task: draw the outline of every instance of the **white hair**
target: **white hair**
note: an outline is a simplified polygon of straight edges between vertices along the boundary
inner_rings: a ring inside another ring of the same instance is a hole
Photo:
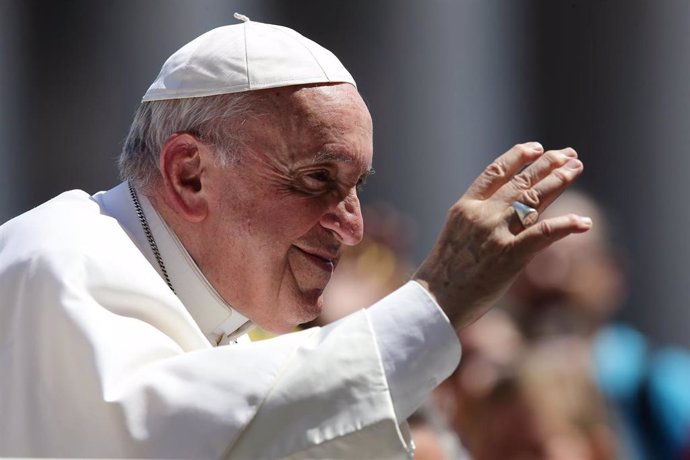
[[[234,160],[243,140],[238,128],[247,118],[258,116],[262,98],[257,94],[249,92],[203,97],[145,102],[140,105],[136,112],[118,162],[122,179],[130,181],[137,188],[144,191],[157,184],[160,178],[159,155],[165,143],[172,134],[185,132],[194,135],[202,142],[213,147],[218,162],[222,166]]]

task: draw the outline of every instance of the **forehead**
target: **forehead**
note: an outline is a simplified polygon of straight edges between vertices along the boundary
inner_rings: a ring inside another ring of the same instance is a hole
[[[371,119],[368,111],[361,97],[355,87],[349,84],[334,84],[332,85],[304,86],[293,89],[286,89],[285,93],[288,103],[288,110],[299,116],[303,119],[315,124],[330,123],[337,124],[338,121],[351,123],[359,127],[371,129]]]
[[[372,124],[370,115],[362,99],[354,86],[346,84],[303,87],[290,87],[267,91],[263,96],[268,124],[263,122],[265,139],[273,145],[278,144],[280,149],[273,154],[284,153],[278,157],[293,162],[339,162],[360,165],[362,169],[370,169],[372,157]]]

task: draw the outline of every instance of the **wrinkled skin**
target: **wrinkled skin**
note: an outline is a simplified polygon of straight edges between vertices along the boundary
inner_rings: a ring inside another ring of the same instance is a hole
[[[173,134],[161,153],[162,184],[150,197],[154,205],[178,236],[215,289],[227,302],[264,329],[281,333],[318,316],[322,307],[322,294],[344,246],[359,243],[364,229],[356,187],[372,169],[372,119],[355,87],[346,84],[263,90],[269,109],[265,116],[250,118],[241,123],[245,145],[234,163],[218,166],[211,148],[189,134]],[[484,313],[536,251],[571,233],[586,231],[592,223],[573,215],[551,218],[525,230],[520,227],[510,205],[516,198],[541,211],[580,174],[582,166],[572,149],[544,153],[541,145],[534,143],[516,146],[489,166],[451,210],[437,244],[413,278],[428,288],[458,329]]]
[[[569,234],[585,232],[591,227],[591,219],[571,214],[558,216],[543,220],[528,228],[522,228],[511,205],[513,201],[519,200],[541,212],[580,175],[583,166],[574,150],[569,148],[545,152],[539,143],[534,142],[515,146],[490,164],[465,193],[451,208],[440,236],[431,253],[413,277],[429,289],[457,328],[462,328],[480,317],[507,288],[519,272],[537,252]]]

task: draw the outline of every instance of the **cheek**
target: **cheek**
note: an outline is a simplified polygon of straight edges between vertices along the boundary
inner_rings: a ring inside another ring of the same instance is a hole
[[[240,178],[234,178],[243,184],[234,183],[232,187],[227,186],[220,195],[222,197],[216,204],[218,215],[222,216],[222,225],[225,230],[238,235],[243,235],[253,241],[252,244],[263,244],[281,241],[290,241],[300,237],[311,230],[332,205],[333,198],[329,196],[308,197],[298,195],[294,192],[279,190],[264,183],[250,182],[244,181]]]
[[[291,239],[299,237],[310,231],[314,226],[318,225],[321,218],[327,211],[328,207],[323,200],[312,198],[308,199],[292,198],[283,200],[261,210],[256,216],[257,221],[265,223],[267,233],[276,234],[282,239]]]

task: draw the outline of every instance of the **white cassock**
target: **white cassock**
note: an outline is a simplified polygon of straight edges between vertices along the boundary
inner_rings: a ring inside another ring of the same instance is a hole
[[[242,335],[246,319],[224,303],[147,200],[140,195],[141,204],[176,292],[172,292],[164,281],[129,194],[126,182],[113,189],[91,196],[81,191],[70,191],[0,226],[0,456],[223,458],[241,459],[306,458],[388,459],[410,457],[410,442],[403,423],[438,383],[453,371],[460,357],[459,342],[446,317],[422,287],[412,281],[372,307],[333,324],[254,343],[242,339],[234,345],[233,334]]]

